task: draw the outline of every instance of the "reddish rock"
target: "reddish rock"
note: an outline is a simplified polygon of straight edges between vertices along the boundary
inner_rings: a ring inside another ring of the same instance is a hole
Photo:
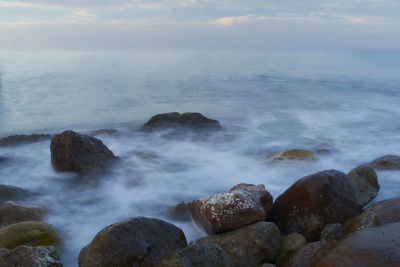
[[[317,251],[314,255],[310,266],[320,267],[337,266],[400,266],[400,223],[393,223],[382,226],[367,228],[346,236],[341,240],[333,242],[328,242]]]
[[[378,170],[393,170],[400,169],[400,156],[394,155],[387,155],[376,159],[369,164],[374,168]]]
[[[13,202],[9,201],[4,203],[4,204],[0,206],[0,227],[15,223],[26,221],[42,221],[43,217],[43,210],[37,207],[19,205]]]
[[[19,246],[12,250],[4,249],[0,249],[0,266],[31,267],[61,267],[63,266],[60,260],[60,258],[55,248],[51,246],[41,246],[37,247],[23,246]]]
[[[327,170],[310,175],[302,178],[295,183],[276,199],[273,210],[272,217],[279,227],[282,233],[287,234],[294,232],[300,233],[309,241],[313,241],[318,240],[322,229],[326,224],[335,223],[340,223],[352,217],[357,215],[360,207],[356,198],[356,192],[354,186],[350,180],[344,173],[334,170]]]
[[[380,225],[384,225],[389,223],[400,222],[400,198],[393,198],[378,202],[368,208],[363,212],[359,215],[348,220],[343,224],[343,229],[344,233],[350,233],[368,227]]]
[[[374,169],[367,165],[362,165],[357,167],[350,171],[347,175],[353,183],[355,187],[357,195],[357,200],[360,205],[364,206],[370,202],[371,200],[375,198],[380,188],[378,181],[377,175]]]
[[[272,207],[272,197],[263,185],[238,184],[228,192],[217,194],[209,197],[191,201],[188,204],[189,209],[196,224],[210,234],[233,230],[252,223],[265,220],[267,215]]]
[[[78,134],[69,130],[60,134],[53,136],[50,147],[51,151],[51,159],[54,169],[58,171],[69,171],[81,173],[87,173],[101,169],[111,160],[116,158],[112,152],[103,144],[101,140],[91,136]]]
[[[313,258],[314,253],[322,246],[324,245],[326,241],[319,241],[317,242],[308,243],[308,244],[301,247],[285,262],[281,265],[278,265],[278,267],[294,267],[292,266],[301,267],[309,267],[311,266],[311,262]]]

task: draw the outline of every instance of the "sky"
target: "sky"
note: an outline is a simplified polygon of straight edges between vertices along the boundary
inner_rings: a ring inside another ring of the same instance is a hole
[[[238,0],[0,0],[0,49],[25,50],[97,50],[142,49],[389,49],[400,49],[400,0]]]

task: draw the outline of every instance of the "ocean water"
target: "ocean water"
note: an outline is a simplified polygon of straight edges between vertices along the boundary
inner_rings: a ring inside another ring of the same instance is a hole
[[[81,177],[71,173],[58,173],[53,170],[50,161],[49,140],[23,145],[0,148],[0,155],[9,159],[0,166],[0,184],[10,184],[38,192],[38,196],[24,203],[46,206],[50,210],[46,220],[64,232],[65,241],[61,254],[64,266],[77,266],[78,252],[92,240],[96,233],[108,225],[133,216],[144,216],[160,218],[171,222],[183,229],[189,241],[205,235],[190,222],[173,221],[166,216],[166,209],[171,205],[227,190],[240,182],[263,184],[275,198],[299,178],[321,170],[334,169],[346,172],[361,164],[387,154],[400,154],[400,51],[265,52],[255,51],[140,51],[134,52],[38,52],[34,53],[0,52],[0,137],[16,134],[39,133],[58,133],[67,129],[83,132],[106,128],[118,129],[118,134],[101,134],[97,136],[122,160],[109,171],[99,177]],[[135,130],[156,113],[171,112],[200,112],[211,118],[219,120],[224,132],[217,138],[195,140],[191,139],[167,139],[158,134],[140,134]],[[267,156],[288,148],[328,149],[330,153],[318,156],[317,162],[282,164],[268,164]],[[400,171],[382,171],[377,173],[381,188],[376,201],[400,195]]]

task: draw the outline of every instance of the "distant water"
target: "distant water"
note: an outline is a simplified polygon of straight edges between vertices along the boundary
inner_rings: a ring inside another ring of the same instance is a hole
[[[83,132],[103,128],[115,128],[121,132],[117,135],[102,135],[98,136],[123,161],[110,172],[99,179],[86,179],[86,183],[79,183],[75,174],[55,173],[50,164],[49,140],[16,147],[0,148],[0,154],[10,159],[0,169],[0,183],[14,185],[41,192],[41,196],[27,202],[49,207],[51,211],[47,220],[66,233],[66,243],[62,256],[65,266],[77,266],[77,256],[81,248],[89,243],[98,231],[109,224],[134,216],[149,216],[168,220],[182,228],[189,240],[204,235],[191,224],[173,221],[165,217],[165,209],[170,205],[224,191],[241,182],[264,184],[275,198],[295,181],[305,175],[326,169],[336,169],[346,172],[360,164],[386,154],[400,154],[400,52],[385,51],[309,52],[226,52],[188,51],[184,52],[123,52],[115,53],[93,52],[0,53],[0,137],[12,134],[41,133],[55,133],[69,129]],[[180,140],[167,140],[157,135],[140,134],[133,131],[155,114],[170,111],[199,112],[222,123],[226,138],[196,141]],[[329,149],[331,153],[320,156],[317,162],[283,165],[270,165],[264,162],[267,156],[286,148]],[[400,171],[378,172],[381,190],[376,200],[400,196]]]

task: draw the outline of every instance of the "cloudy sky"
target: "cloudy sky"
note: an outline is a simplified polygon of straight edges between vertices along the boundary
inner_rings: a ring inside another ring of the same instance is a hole
[[[297,49],[400,49],[400,0],[228,0],[0,0],[0,49],[66,49],[70,50],[125,49]]]

